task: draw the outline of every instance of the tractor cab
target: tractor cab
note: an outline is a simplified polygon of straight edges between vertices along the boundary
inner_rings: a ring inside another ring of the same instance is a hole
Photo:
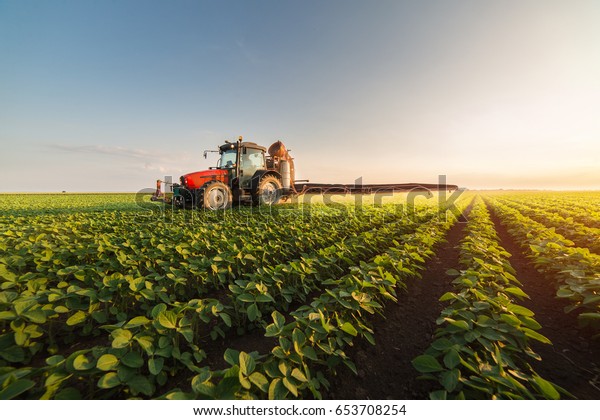
[[[227,143],[219,147],[219,152],[221,156],[217,164],[217,168],[227,170],[231,182],[230,187],[234,187],[233,183],[236,183],[239,188],[246,189],[252,188],[252,179],[257,172],[266,170],[266,148],[255,143],[249,142],[238,142],[234,143]]]

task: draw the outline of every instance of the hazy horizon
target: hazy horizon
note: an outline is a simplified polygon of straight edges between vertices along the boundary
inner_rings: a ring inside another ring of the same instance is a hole
[[[213,166],[218,156],[201,157],[203,151],[240,136],[265,146],[282,139],[295,159],[296,177],[314,182],[349,183],[362,176],[364,183],[437,182],[438,175],[446,175],[448,183],[475,189],[600,190],[600,47],[600,1],[517,1],[495,2],[461,1],[326,1],[287,2],[265,1],[124,1],[0,2],[0,53],[5,63],[0,68],[0,192],[122,192],[154,187],[155,179],[198,171]]]

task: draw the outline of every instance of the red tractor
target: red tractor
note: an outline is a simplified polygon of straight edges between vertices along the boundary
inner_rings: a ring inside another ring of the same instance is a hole
[[[256,205],[273,205],[295,193],[294,184],[294,169],[293,160],[283,144],[279,141],[270,146],[268,150],[264,147],[252,142],[243,142],[241,136],[237,142],[227,142],[219,148],[220,159],[215,167],[211,167],[207,170],[187,174],[180,177],[180,184],[172,184],[173,195],[168,198],[161,193],[159,184],[152,200],[171,202],[178,206],[190,208],[204,208],[212,210],[219,210],[229,208],[234,203],[250,202]],[[208,153],[214,151],[204,151],[205,159]]]
[[[288,151],[281,141],[274,142],[268,149],[253,142],[243,142],[241,136],[237,142],[226,141],[217,151],[204,151],[204,158],[210,152],[218,152],[220,157],[216,167],[212,167],[208,170],[190,173],[180,177],[180,184],[171,184],[172,194],[166,195],[161,192],[161,180],[157,181],[157,189],[151,200],[169,203],[182,207],[216,210],[228,209],[232,204],[250,203],[257,205],[273,205],[294,195],[307,194],[383,194],[388,195],[398,192],[408,192],[455,191],[459,186],[446,184],[444,175],[440,177],[438,184],[411,183],[389,184],[362,184],[360,177],[354,184],[334,184],[310,183],[306,180],[295,180],[294,163]]]

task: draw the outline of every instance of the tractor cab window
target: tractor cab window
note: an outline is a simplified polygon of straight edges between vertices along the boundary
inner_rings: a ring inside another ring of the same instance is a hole
[[[219,168],[223,169],[227,169],[235,167],[237,155],[237,151],[234,149],[230,150],[228,150],[222,153],[220,161],[218,165]]]
[[[253,176],[256,171],[266,169],[264,152],[262,150],[249,148],[245,148],[244,152],[241,156],[241,163],[242,177],[243,179],[242,184],[244,184],[244,180],[248,180]]]

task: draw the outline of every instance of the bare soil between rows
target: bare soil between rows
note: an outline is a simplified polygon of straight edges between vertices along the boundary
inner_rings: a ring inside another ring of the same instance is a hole
[[[452,288],[451,284],[452,278],[445,273],[450,268],[459,268],[459,244],[464,235],[465,223],[458,223],[451,228],[446,237],[446,242],[437,246],[436,255],[429,260],[421,278],[409,283],[406,291],[399,293],[399,303],[386,305],[384,317],[372,318],[376,342],[375,347],[364,340],[347,349],[347,353],[357,366],[358,375],[353,374],[349,369],[341,369],[335,377],[331,378],[331,389],[323,395],[327,399],[354,400],[385,399],[401,400],[414,399],[428,399],[429,392],[437,389],[436,383],[419,379],[419,373],[411,366],[411,360],[425,351],[430,345],[437,326],[435,322],[444,306],[437,299]],[[600,399],[600,342],[591,340],[589,332],[580,330],[577,326],[576,314],[565,314],[563,309],[566,303],[555,297],[556,289],[552,280],[539,273],[490,208],[490,212],[500,239],[500,244],[511,254],[510,263],[515,268],[518,280],[523,284],[522,288],[531,298],[521,303],[533,311],[536,319],[542,326],[540,332],[549,338],[553,344],[532,343],[533,348],[543,359],[538,362],[532,359],[532,366],[540,376],[567,390],[577,399]]]
[[[446,292],[450,290],[452,278],[446,274],[447,269],[458,267],[459,254],[458,243],[464,236],[463,230],[466,224],[458,222],[448,231],[445,242],[437,245],[434,255],[428,262],[421,279],[415,278],[407,284],[407,290],[398,293],[398,302],[386,304],[383,318],[379,316],[372,320],[376,345],[374,346],[363,340],[345,351],[357,366],[358,376],[347,369],[340,369],[338,375],[330,379],[331,385],[330,390],[323,396],[327,399],[354,400],[391,399],[395,400],[418,399],[428,399],[429,392],[435,390],[435,383],[418,379],[419,373],[412,367],[411,360],[424,352],[430,345],[437,326],[435,322],[444,306],[438,299]]]
[[[439,388],[435,382],[419,379],[419,373],[413,368],[411,361],[426,350],[431,343],[437,326],[435,322],[445,305],[437,300],[446,292],[452,290],[452,277],[445,273],[449,268],[459,268],[459,244],[465,233],[466,220],[462,219],[449,230],[444,241],[436,246],[434,255],[427,263],[421,278],[413,278],[407,285],[407,289],[398,293],[398,302],[386,304],[383,317],[375,316],[371,317],[376,345],[371,345],[365,340],[358,340],[346,352],[357,367],[358,375],[345,368],[339,368],[334,376],[330,378],[330,389],[323,392],[324,399],[351,400],[414,400],[429,399],[429,393]],[[533,348],[542,358],[541,362],[532,361],[532,365],[538,374],[570,392],[576,399],[600,399],[600,342],[590,340],[590,334],[577,328],[576,314],[564,314],[563,307],[567,303],[555,298],[555,286],[551,279],[538,272],[490,208],[491,215],[500,239],[500,244],[511,254],[510,263],[515,268],[518,280],[523,284],[522,289],[532,298],[520,303],[535,312],[535,319],[544,327],[539,331],[552,341],[553,345],[532,343]],[[222,358],[222,352],[227,347],[266,353],[276,344],[271,340],[265,339],[259,331],[241,336],[230,335],[225,339],[215,342],[207,348],[207,362],[213,369],[225,368],[226,364]],[[186,388],[190,379],[186,377],[169,383],[169,387],[175,385]]]
[[[541,356],[542,361],[531,363],[537,373],[544,378],[567,390],[577,399],[600,399],[600,340],[593,341],[589,332],[580,330],[577,326],[577,316],[573,313],[566,314],[563,309],[568,304],[566,300],[556,298],[555,282],[537,270],[530,259],[525,256],[518,243],[514,241],[491,207],[491,215],[500,239],[500,244],[512,255],[509,260],[516,272],[516,277],[522,284],[523,291],[529,295],[530,300],[526,300],[521,304],[534,312],[536,321],[542,325],[541,333],[551,340],[552,345],[535,342],[531,346]]]

